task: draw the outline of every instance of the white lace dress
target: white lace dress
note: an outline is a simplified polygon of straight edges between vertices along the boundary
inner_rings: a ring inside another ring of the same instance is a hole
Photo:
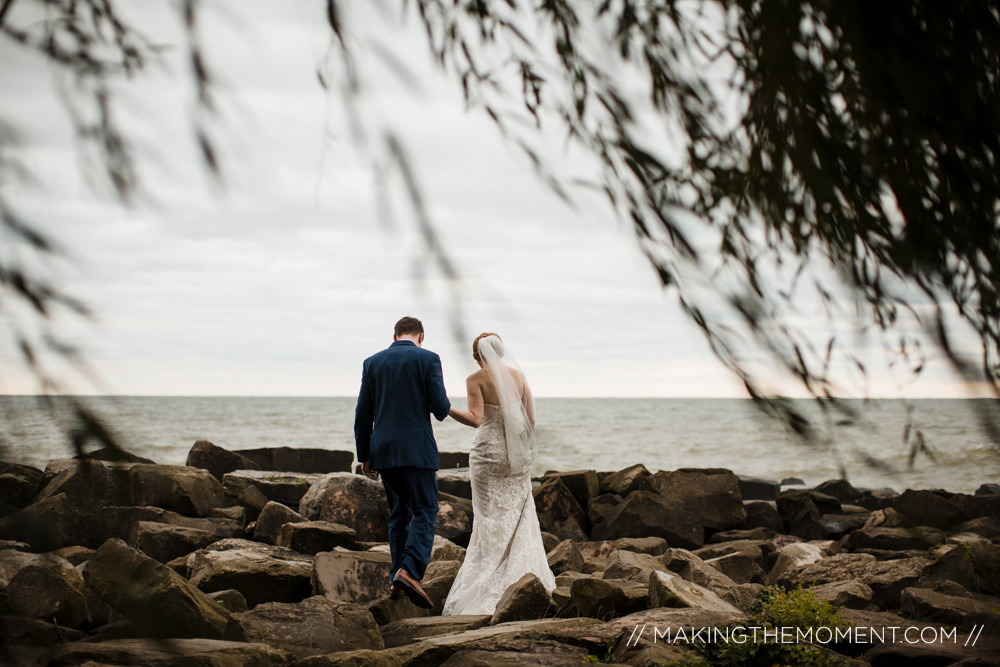
[[[476,431],[470,457],[471,486],[474,515],[473,530],[465,559],[444,604],[443,615],[492,614],[505,590],[527,573],[534,573],[549,592],[555,588],[555,581],[547,561],[533,499],[530,474],[511,476],[508,468],[502,413],[498,406],[486,404],[483,422]]]

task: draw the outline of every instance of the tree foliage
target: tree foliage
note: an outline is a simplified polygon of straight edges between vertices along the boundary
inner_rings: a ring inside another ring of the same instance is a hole
[[[904,374],[919,374],[927,354],[921,340],[933,339],[967,377],[1000,389],[1000,314],[996,289],[1000,255],[1000,104],[1000,9],[985,0],[957,0],[945,3],[763,0],[383,0],[384,11],[413,12],[434,58],[461,86],[468,106],[488,115],[553,190],[572,203],[583,186],[597,192],[631,228],[663,284],[673,290],[722,362],[743,380],[749,394],[802,432],[808,427],[788,402],[777,400],[768,387],[773,372],[788,373],[827,407],[843,392],[836,370],[850,369],[863,386],[867,363],[842,342],[846,322],[880,341],[890,364]],[[68,103],[83,149],[96,157],[118,196],[127,201],[138,188],[127,138],[118,131],[108,82],[141,70],[158,51],[120,18],[118,0],[4,0],[0,12],[3,38],[41,52],[74,82]],[[357,79],[349,2],[327,0],[328,30],[344,78],[348,111],[365,83]],[[26,301],[43,320],[56,304],[79,310],[74,301],[18,269],[5,254],[0,273],[5,298]],[[198,45],[198,0],[184,0],[178,17],[188,31],[190,72],[204,114],[212,112],[211,77]],[[598,176],[584,183],[549,162],[542,146],[555,133],[592,160]],[[449,277],[456,272],[415,187],[409,187],[427,248]],[[44,253],[52,248],[0,198],[4,233]],[[48,17],[32,30],[14,27],[6,20],[12,5],[34,5]],[[218,169],[209,133],[197,122],[193,132],[210,172]],[[382,148],[405,175],[413,172],[398,141],[390,137]],[[956,331],[972,330],[980,348],[974,361],[953,342]],[[0,140],[2,179],[11,179],[10,132]],[[814,320],[817,307],[827,326],[818,334],[802,322]],[[21,347],[28,364],[37,356],[28,342]]]

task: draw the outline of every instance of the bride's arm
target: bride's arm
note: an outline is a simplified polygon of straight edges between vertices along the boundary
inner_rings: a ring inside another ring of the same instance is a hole
[[[521,379],[523,383],[523,402],[527,416],[531,425],[532,429],[535,427],[535,414],[533,396],[525,377],[522,374]]]
[[[467,396],[468,410],[465,411],[459,410],[453,406],[449,409],[449,415],[457,421],[465,425],[478,428],[482,422],[484,411],[484,401],[481,389],[478,383],[473,380],[471,375],[467,380]]]

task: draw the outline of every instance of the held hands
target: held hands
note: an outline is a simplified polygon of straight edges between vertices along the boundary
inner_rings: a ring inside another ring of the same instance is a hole
[[[371,468],[371,464],[370,461],[362,462],[362,474],[371,479],[378,479],[379,473]]]

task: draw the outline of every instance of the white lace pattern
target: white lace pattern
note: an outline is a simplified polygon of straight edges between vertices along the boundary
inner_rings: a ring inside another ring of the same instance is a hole
[[[493,614],[499,600],[508,587],[530,571],[537,576],[548,591],[555,589],[555,579],[548,565],[533,500],[530,473],[511,474],[508,461],[502,413],[498,406],[486,404],[483,421],[476,432],[470,456],[472,499],[474,516],[473,531],[464,561],[444,605],[443,615]]]

